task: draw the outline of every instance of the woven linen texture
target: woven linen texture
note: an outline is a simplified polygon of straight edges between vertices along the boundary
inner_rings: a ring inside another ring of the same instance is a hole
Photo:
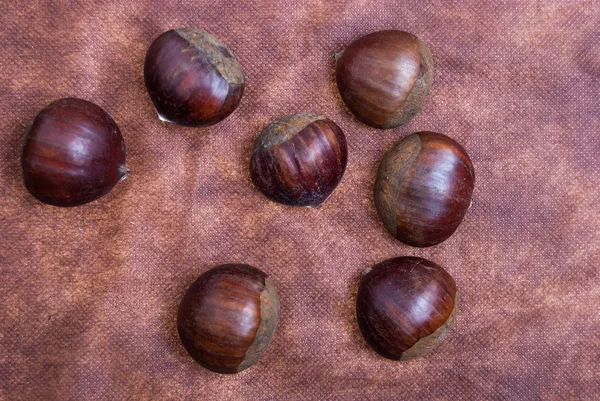
[[[5,1],[0,16],[0,368],[0,400],[597,400],[600,393],[600,217],[600,3],[595,0],[555,0],[255,1],[114,1]],[[104,198],[81,207],[65,209],[43,205],[28,194],[22,183],[19,158],[26,129],[37,112],[54,99],[73,95],[95,102],[111,114],[124,133],[131,175]],[[376,213],[372,193],[378,162],[399,138],[421,129],[445,133],[463,144],[477,169],[472,208],[455,234],[443,244],[422,250],[402,245],[386,232]],[[257,365],[238,375],[218,375],[196,365],[178,342],[175,317],[178,303],[188,285],[211,266],[229,262],[249,263],[272,275],[281,298],[281,318],[274,340]],[[443,266],[456,278],[462,306],[455,325],[436,352],[426,358],[402,364],[379,357],[362,340],[354,318],[354,295],[361,271],[379,261],[401,255],[420,255]],[[203,27],[229,46],[245,70],[248,85],[240,106],[227,120],[210,128],[194,129],[160,123],[145,90],[142,71],[146,48],[162,31],[183,26]],[[352,117],[339,98],[333,75],[333,54],[364,34],[389,27],[412,32],[430,44],[436,67],[434,86],[423,112],[405,127],[384,131],[369,128]],[[349,164],[340,186],[320,209],[291,208],[268,201],[250,182],[248,165],[254,137],[277,116],[305,110],[326,115],[341,127],[348,138]]]

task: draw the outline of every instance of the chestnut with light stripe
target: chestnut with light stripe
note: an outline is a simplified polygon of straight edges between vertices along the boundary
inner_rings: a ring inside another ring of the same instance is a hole
[[[374,193],[377,210],[387,230],[399,240],[409,245],[423,247],[435,245],[449,238],[456,230],[462,221],[470,205],[474,186],[475,175],[471,160],[462,146],[448,136],[432,132],[419,132],[403,138],[388,152],[379,166]]]
[[[42,202],[57,206],[76,206],[98,199],[107,193],[122,179],[127,175],[125,143],[117,124],[102,108],[88,101],[76,98],[64,98],[53,102],[39,112],[35,118],[26,136],[21,160],[24,185],[30,193]]]
[[[256,139],[251,161],[251,177],[255,185],[270,199],[287,205],[315,207],[319,206],[330,196],[341,180],[347,164],[347,146],[345,137],[342,131],[335,123],[323,116],[310,113],[298,113],[282,117],[268,125]]]
[[[177,326],[182,343],[191,356],[200,364],[210,370],[221,373],[236,373],[248,368],[256,363],[269,344],[277,326],[279,315],[279,302],[276,290],[271,280],[265,273],[254,267],[243,264],[226,264],[214,268],[201,275],[189,288],[180,303],[177,318]]]
[[[454,321],[458,303],[458,294],[454,280],[443,268],[432,262],[418,257],[399,257],[384,261],[365,271],[359,285],[356,304],[357,319],[360,330],[367,343],[377,352],[388,359],[405,360],[423,356],[432,351],[443,338]]]

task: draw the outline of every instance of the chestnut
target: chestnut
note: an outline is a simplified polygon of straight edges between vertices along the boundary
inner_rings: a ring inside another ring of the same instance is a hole
[[[57,206],[76,206],[98,199],[110,191],[127,173],[125,144],[119,128],[112,118],[100,107],[85,100],[74,98],[65,98],[54,101],[39,112],[26,135],[21,160],[24,185],[31,194],[42,202]]]
[[[360,280],[356,303],[356,312],[359,329],[369,346],[382,356],[395,360],[406,360],[423,356],[431,352],[443,338],[453,323],[457,312],[458,294],[454,280],[442,267],[428,260],[416,257],[399,257],[384,261],[366,270]]]
[[[189,288],[180,303],[177,318],[177,327],[182,344],[195,361],[206,368],[219,373],[237,373],[255,364],[266,349],[273,337],[279,316],[279,302],[276,290],[270,278],[261,270],[245,264],[226,264],[211,269],[200,276]]]
[[[448,136],[432,132],[418,132],[403,138],[387,153],[380,165],[377,175],[374,192],[376,208],[387,230],[399,240],[406,244],[418,247],[425,247],[435,245],[445,240],[453,234],[462,221],[471,203],[471,198],[474,187],[474,170],[470,159],[463,147]]]
[[[251,159],[251,177],[253,182],[266,196],[275,201],[292,206],[318,207],[328,198],[339,183],[344,173],[347,162],[347,143],[343,132],[335,123],[323,116],[310,113],[299,113],[279,118],[267,126],[256,139]]]
[[[336,68],[337,85],[341,96],[346,105],[360,121],[375,128],[388,129],[405,124],[421,111],[431,88],[434,70],[431,52],[425,43],[410,33],[396,30],[385,30],[372,33],[358,39],[352,43],[337,57]]]
[[[180,28],[165,32],[155,39],[147,51],[144,67],[144,78],[146,87],[160,120],[193,127],[209,126],[221,121],[230,115],[240,103],[245,88],[245,77],[241,66],[227,47],[210,34],[200,29],[192,28]]]

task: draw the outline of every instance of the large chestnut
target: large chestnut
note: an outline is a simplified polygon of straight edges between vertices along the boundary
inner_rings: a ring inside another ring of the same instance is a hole
[[[39,112],[35,118],[26,136],[22,156],[22,172],[25,186],[31,194],[41,201],[56,206],[75,206],[96,200],[110,191],[127,173],[125,144],[119,128],[112,118],[100,107],[90,102],[75,98],[64,98],[53,102]]]
[[[470,159],[463,147],[451,138],[442,134],[431,132],[418,132],[410,135],[402,139],[388,152],[379,166],[374,193],[377,210],[387,230],[398,239],[406,244],[418,247],[432,246],[445,240],[453,234],[460,224],[469,208],[474,187],[474,170]]]
[[[356,311],[359,328],[366,342],[377,352],[384,357],[395,360],[406,360],[427,355],[441,341],[454,321],[457,310],[458,296],[454,280],[442,267],[430,261],[415,257],[399,257],[384,261],[366,270],[359,284],[356,303]]]
[[[209,126],[225,119],[236,109],[240,102],[244,91],[245,79],[242,68],[227,47],[210,34],[202,30],[193,28],[180,28],[165,32],[155,39],[147,51],[144,68],[145,84],[151,99],[161,120],[187,126]]]
[[[386,30],[372,33],[358,39],[348,46],[338,58],[336,64],[336,78],[339,91],[344,102],[360,121],[375,128],[387,129],[405,124],[421,111],[429,94],[433,80],[433,62],[429,48],[425,43],[412,34],[396,30]]]
[[[266,349],[272,339],[279,317],[279,302],[276,290],[271,280],[265,273],[254,267],[243,264],[226,264],[214,268],[201,275],[189,288],[180,303],[177,318],[177,326],[182,343],[191,356],[200,364],[210,370],[221,373],[237,373],[255,364]]]
[[[345,137],[342,131],[335,123],[323,116],[309,113],[299,113],[279,118],[267,126],[257,137],[251,159],[251,177],[255,185],[270,199],[287,205],[298,206],[317,207],[328,198],[339,183],[344,173],[347,162],[347,146]]]

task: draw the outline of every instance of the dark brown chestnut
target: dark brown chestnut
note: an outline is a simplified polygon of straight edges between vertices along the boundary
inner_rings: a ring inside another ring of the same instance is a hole
[[[35,118],[26,136],[21,160],[23,177],[25,186],[31,194],[41,201],[56,206],[76,206],[98,199],[110,191],[127,173],[125,144],[119,128],[112,118],[100,107],[90,102],[75,98],[64,98],[53,102],[39,112]]]
[[[406,32],[395,30],[386,30],[372,33],[358,39],[348,46],[338,58],[336,64],[336,78],[339,91],[344,102],[360,121],[375,128],[387,129],[405,124],[421,111],[431,88],[434,68],[431,54],[427,45],[415,36]]]
[[[206,368],[219,373],[237,373],[255,364],[266,349],[274,334],[279,319],[279,302],[276,290],[271,280],[265,273],[254,267],[243,264],[226,264],[214,268],[201,275],[189,288],[180,303],[177,318],[177,326],[182,343],[191,356],[200,364]]]
[[[366,342],[377,352],[384,357],[395,360],[406,360],[426,355],[436,347],[453,323],[457,312],[458,294],[454,280],[442,267],[430,261],[415,257],[400,257],[384,261],[365,271],[360,281],[357,295],[356,310],[359,328]]]
[[[452,139],[442,134],[431,132],[420,132],[409,135],[398,142],[386,155],[379,167],[374,192],[377,210],[387,230],[398,239],[406,244],[418,247],[425,247],[437,244],[449,238],[456,230],[462,221],[470,205],[475,176],[471,160],[462,146]]]
[[[347,162],[347,146],[345,137],[341,129],[333,122],[323,116],[309,113],[299,113],[279,118],[267,126],[256,139],[251,161],[251,177],[255,185],[270,199],[287,205],[298,206],[317,207],[328,198],[339,183],[344,173]]]
[[[151,99],[161,120],[187,126],[209,126],[221,121],[230,115],[240,103],[245,88],[245,78],[242,68],[227,47],[210,34],[200,29],[190,28],[180,28],[165,32],[155,39],[147,51],[144,68],[145,84]]]

